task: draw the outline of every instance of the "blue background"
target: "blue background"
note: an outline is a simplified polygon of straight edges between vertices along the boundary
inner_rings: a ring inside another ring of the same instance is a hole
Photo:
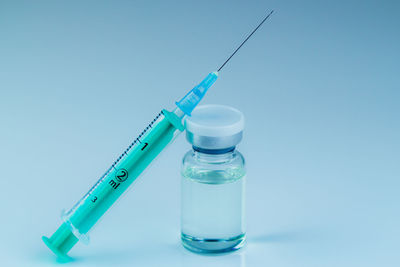
[[[0,1],[0,157],[1,175],[0,260],[3,266],[50,266],[57,262],[41,240],[41,235],[51,235],[61,222],[59,215],[62,208],[69,209],[97,180],[114,160],[162,108],[173,109],[174,103],[206,75],[217,68],[271,8],[277,11],[221,72],[219,79],[202,103],[228,104],[239,109],[246,115],[245,138],[238,148],[246,157],[248,169],[247,192],[247,218],[248,240],[246,247],[236,253],[213,257],[195,255],[182,248],[179,240],[180,160],[190,147],[182,134],[160,157],[118,204],[114,206],[93,230],[89,247],[79,244],[71,251],[74,266],[258,266],[399,266],[400,210],[399,183],[400,173],[400,77],[400,3],[396,1],[223,1]]]

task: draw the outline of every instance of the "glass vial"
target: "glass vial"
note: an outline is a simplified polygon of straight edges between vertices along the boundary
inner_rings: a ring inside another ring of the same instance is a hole
[[[230,107],[218,105],[204,105],[196,108],[191,117],[186,118],[186,136],[193,149],[187,152],[183,159],[181,185],[181,239],[184,247],[192,251],[200,253],[216,253],[227,252],[239,249],[243,245],[245,238],[244,215],[245,165],[244,157],[234,148],[241,141],[244,124],[244,118],[241,112]]]

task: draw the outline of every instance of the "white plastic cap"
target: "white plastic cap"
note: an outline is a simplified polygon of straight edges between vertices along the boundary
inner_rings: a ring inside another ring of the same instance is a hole
[[[244,115],[238,110],[229,106],[219,105],[202,105],[195,108],[191,116],[186,118],[185,122],[187,137],[188,141],[197,147],[208,149],[220,149],[232,147],[239,143],[242,137],[242,133],[244,128]]]

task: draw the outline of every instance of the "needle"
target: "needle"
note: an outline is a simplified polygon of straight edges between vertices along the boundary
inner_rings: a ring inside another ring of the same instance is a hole
[[[218,73],[225,65],[236,53],[247,41],[258,29],[272,14],[274,11],[273,9],[261,22],[248,36],[240,45],[231,55],[221,66],[217,71]]]

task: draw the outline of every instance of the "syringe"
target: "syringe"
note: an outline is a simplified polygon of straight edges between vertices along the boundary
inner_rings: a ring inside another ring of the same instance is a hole
[[[50,238],[44,237],[42,239],[46,244],[57,256],[64,257],[71,248],[80,240],[84,242],[88,240],[87,234],[99,219],[135,180],[150,163],[184,128],[181,122],[183,117],[190,114],[200,101],[210,87],[216,80],[218,76],[218,72],[213,72],[208,75],[199,85],[195,87],[184,97],[177,104],[177,108],[172,112],[163,109],[154,119],[111,166],[92,188],[88,192],[72,209],[62,215],[64,222],[59,228]]]
[[[61,258],[68,259],[67,252],[80,240],[86,244],[88,241],[88,232],[96,223],[100,218],[139,176],[144,170],[168,144],[172,142],[177,135],[185,129],[181,122],[185,115],[190,116],[192,110],[196,107],[208,90],[214,83],[217,79],[218,73],[222,68],[240,48],[272,13],[272,10],[264,19],[252,32],[221,66],[218,71],[210,73],[204,80],[185,95],[180,101],[176,102],[176,108],[171,112],[163,109],[154,119],[111,166],[90,190],[68,211],[62,215],[63,222],[57,230],[50,238],[43,236],[42,238],[44,242],[55,254]]]

